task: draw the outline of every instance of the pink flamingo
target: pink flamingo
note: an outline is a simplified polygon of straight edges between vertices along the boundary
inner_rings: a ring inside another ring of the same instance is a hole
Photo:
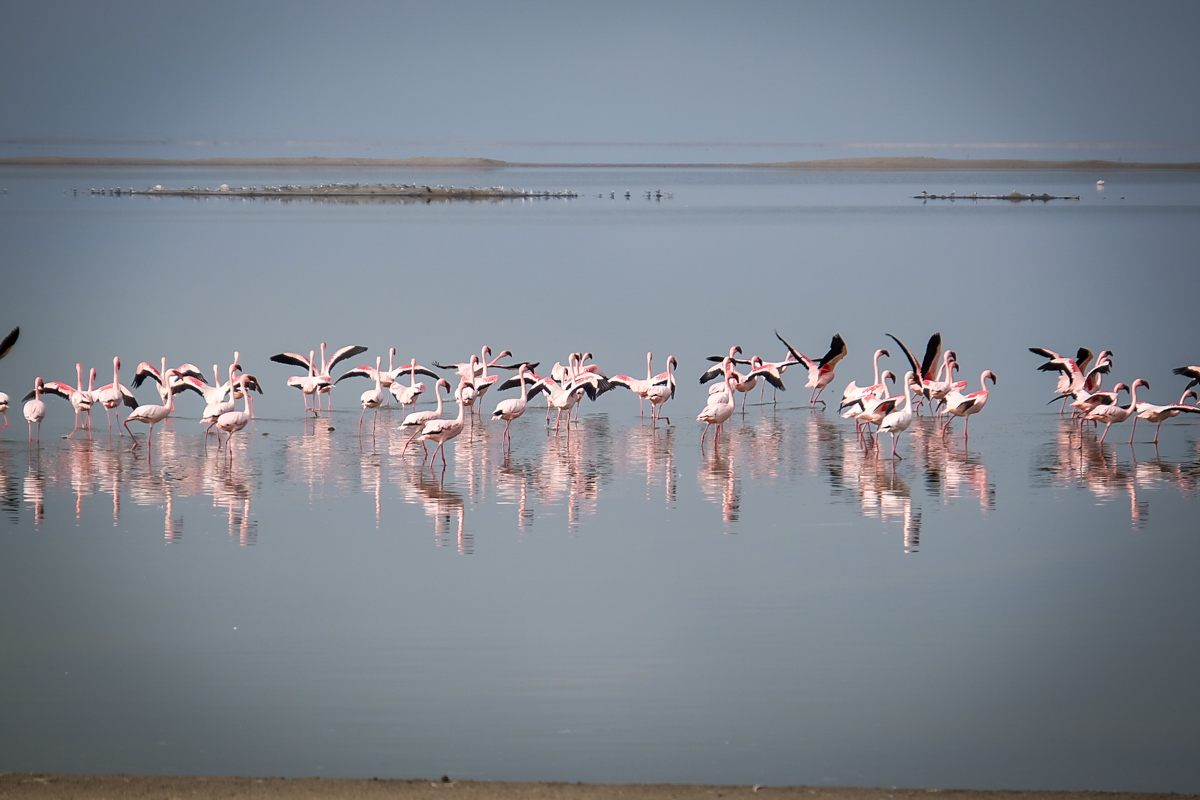
[[[954,417],[964,418],[964,441],[969,435],[969,422],[970,416],[977,413],[983,409],[989,396],[986,382],[989,378],[994,386],[997,382],[996,374],[989,370],[984,370],[980,377],[981,389],[964,396],[959,389],[952,389],[945,397],[946,410],[950,416],[942,427],[942,435],[946,433],[948,426]]]
[[[409,446],[423,431],[425,424],[434,420],[441,419],[443,414],[443,405],[442,396],[438,389],[444,386],[447,393],[451,391],[451,384],[447,380],[439,378],[435,386],[435,393],[437,401],[437,411],[415,411],[407,415],[400,425],[400,429],[412,429],[413,432],[402,450],[402,454],[407,450]],[[428,453],[426,445],[422,442],[426,457]]]
[[[123,405],[131,409],[136,408],[138,403],[132,392],[118,381],[121,362],[119,357],[114,357],[113,362],[114,371],[112,383],[101,387],[94,392],[95,399],[105,407],[110,434],[112,429],[111,411]],[[120,430],[121,421],[118,413],[118,434],[123,436]]]
[[[175,410],[174,393],[171,383],[172,378],[178,377],[175,370],[168,371],[166,367],[166,358],[163,356],[161,364],[159,392],[164,401],[163,404],[150,404],[140,405],[127,415],[123,423],[133,442],[131,450],[135,449],[139,446],[137,441],[128,425],[130,421],[141,422],[150,425],[147,440],[148,447],[152,447],[152,437],[154,425],[166,419]]]
[[[40,425],[46,414],[46,403],[40,398],[44,383],[42,377],[36,377],[34,385],[33,396],[24,403],[23,414],[29,425],[29,442],[33,443],[33,425],[37,422],[38,430],[37,440],[40,444]]]

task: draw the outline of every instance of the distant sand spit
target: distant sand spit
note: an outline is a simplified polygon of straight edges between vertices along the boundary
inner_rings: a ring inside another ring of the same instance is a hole
[[[1061,170],[1103,172],[1138,170],[1200,171],[1200,162],[1131,162],[1099,160],[1047,161],[1012,159],[952,159],[921,157],[876,157],[759,163],[557,163],[509,162],[484,158],[454,158],[424,157],[401,159],[304,157],[296,158],[222,158],[200,159],[110,158],[58,156],[0,158],[0,165],[31,166],[156,166],[287,167],[452,168],[485,169],[528,167],[708,168],[743,168],[830,171],[934,171]]]
[[[222,798],[245,798],[265,800],[379,798],[403,800],[651,800],[714,800],[722,798],[801,800],[999,800],[1181,800],[1198,795],[1111,792],[930,790],[652,784],[516,783],[483,781],[338,779],[315,778],[179,777],[105,775],[101,776],[16,773],[0,773],[0,797],[41,800],[187,797],[199,800]]]

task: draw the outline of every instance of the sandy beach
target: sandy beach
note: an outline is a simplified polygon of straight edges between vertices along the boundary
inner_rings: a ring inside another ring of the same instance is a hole
[[[0,158],[0,165],[21,166],[202,166],[229,167],[376,167],[489,169],[531,167],[579,168],[584,167],[657,168],[728,168],[733,167],[767,169],[849,171],[1075,170],[1079,171],[1160,170],[1200,170],[1200,162],[1116,162],[1104,160],[1048,161],[1010,159],[954,159],[919,157],[882,157],[755,163],[542,163],[512,162],[483,158],[456,158],[422,157],[403,159],[343,158],[304,157],[294,158],[223,158],[201,159],[109,158],[57,156]]]
[[[399,798],[403,800],[514,800],[530,798],[537,800],[705,800],[730,797],[818,800],[948,800],[1145,800],[1198,797],[1184,794],[1066,791],[984,791],[964,790],[691,785],[683,784],[602,784],[427,780],[335,779],[317,778],[177,777],[109,775],[70,775],[8,772],[0,775],[0,798],[36,798],[40,800],[108,798],[261,798],[265,800],[379,798]]]

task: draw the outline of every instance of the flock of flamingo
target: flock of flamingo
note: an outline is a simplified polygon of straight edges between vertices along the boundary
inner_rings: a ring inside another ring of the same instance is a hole
[[[519,390],[516,396],[499,401],[490,418],[506,422],[502,438],[511,442],[509,428],[537,395],[544,395],[547,425],[551,408],[556,411],[555,432],[577,420],[582,396],[594,400],[612,388],[626,388],[638,396],[644,419],[644,403],[650,402],[651,424],[669,420],[662,408],[675,395],[677,360],[670,355],[665,372],[653,373],[653,353],[647,353],[645,379],[603,372],[588,353],[574,352],[544,375],[537,374],[538,362],[499,363],[513,354],[505,349],[493,359],[490,347],[458,364],[432,363],[432,367],[457,374],[457,386],[414,358],[396,367],[394,347],[389,350],[387,370],[378,355],[374,363],[351,368],[334,380],[331,373],[338,364],[367,351],[366,346],[346,346],[327,354],[325,342],[307,354],[286,352],[272,355],[269,360],[304,370],[285,383],[301,391],[306,415],[332,409],[332,389],[345,378],[365,378],[375,385],[361,394],[360,436],[368,409],[373,411],[372,435],[377,423],[378,409],[395,401],[402,408],[415,405],[427,387],[417,376],[433,378],[437,410],[410,411],[399,426],[410,435],[404,449],[418,441],[431,465],[438,456],[446,463],[444,445],[462,433],[467,415],[482,415],[483,397],[489,391]],[[186,363],[169,369],[164,356],[158,365],[138,363],[132,385],[135,389],[148,379],[156,383],[162,403],[142,405],[120,380],[121,360],[113,358],[113,382],[96,388],[97,369],[91,368],[85,389],[82,364],[77,364],[76,385],[37,377],[23,404],[31,444],[46,413],[45,393],[68,399],[75,412],[75,426],[67,438],[91,426],[90,411],[95,404],[103,405],[112,432],[111,413],[126,405],[131,410],[120,424],[138,448],[130,422],[148,424],[147,442],[152,445],[153,427],[176,411],[174,396],[182,391],[194,391],[206,402],[200,421],[217,430],[218,444],[231,450],[232,435],[248,426],[253,414],[253,393],[263,393],[258,378],[243,371],[236,351],[222,382],[219,367],[214,364],[211,385],[199,367]],[[865,449],[874,446],[881,431],[891,434],[891,457],[898,460],[897,443],[927,401],[935,415],[943,416],[942,435],[956,417],[964,420],[964,439],[969,435],[969,418],[985,408],[995,373],[983,370],[978,391],[966,393],[967,382],[954,379],[959,366],[955,351],[942,349],[941,333],[934,333],[920,362],[896,336],[887,334],[899,347],[908,362],[898,394],[889,391],[897,376],[889,370],[880,371],[879,360],[891,353],[883,348],[874,351],[872,382],[861,386],[852,380],[845,388],[838,408],[842,417],[855,420],[857,437]],[[1141,418],[1158,424],[1181,413],[1200,413],[1200,407],[1186,404],[1188,397],[1200,400],[1192,387],[1200,383],[1200,366],[1179,367],[1175,373],[1192,379],[1178,403],[1160,406],[1137,400],[1137,387],[1150,387],[1143,378],[1105,392],[1099,385],[1112,366],[1112,351],[1102,351],[1092,364],[1092,353],[1081,347],[1073,359],[1043,348],[1029,348],[1049,360],[1038,369],[1060,373],[1056,396],[1079,417],[1081,433],[1087,421],[1106,425],[1101,444],[1113,424]],[[736,412],[740,393],[743,414],[748,393],[758,385],[761,403],[768,383],[777,397],[787,368],[799,365],[806,370],[811,405],[827,406],[820,394],[834,381],[836,367],[849,351],[841,335],[833,335],[828,351],[819,360],[805,356],[776,332],[787,353],[781,361],[767,361],[757,355],[744,359],[741,346],[731,347],[727,355],[708,356],[715,364],[700,376],[700,384],[712,383],[706,404],[695,419],[705,423],[700,442],[703,448],[709,429],[715,427],[714,441],[719,441],[723,424]],[[19,338],[19,326],[0,341],[0,360],[10,352]],[[458,406],[456,418],[445,417],[442,389]],[[0,392],[0,410],[7,428],[8,395]],[[1121,390],[1132,395],[1127,407],[1117,402]],[[505,381],[494,369],[516,373]],[[437,443],[431,456],[426,443]]]

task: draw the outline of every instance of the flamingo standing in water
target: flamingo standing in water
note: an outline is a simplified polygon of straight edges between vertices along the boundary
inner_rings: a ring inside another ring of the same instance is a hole
[[[845,388],[840,406],[845,407],[861,398],[874,395],[879,389],[881,384],[880,377],[879,359],[885,356],[890,357],[890,353],[884,349],[877,349],[873,356],[874,378],[873,383],[867,386],[859,387],[853,379]]]
[[[664,380],[660,381],[655,377],[656,382],[647,392],[647,398],[652,406],[652,425],[656,424],[660,419],[664,419],[670,425],[670,417],[662,417],[662,406],[670,399],[674,397],[676,386],[674,371],[677,367],[677,361],[674,355],[670,355],[667,360],[667,369]]]
[[[319,380],[319,387],[317,397],[319,414],[320,398],[321,393],[327,395],[327,411],[332,412],[332,397],[331,392],[333,385],[331,373],[334,366],[344,360],[367,351],[367,346],[345,346],[336,351],[326,361],[326,342],[321,342],[321,369],[317,376]]]
[[[299,354],[293,353],[281,353],[270,356],[270,361],[301,367],[306,370],[307,374],[303,376],[293,376],[286,381],[287,385],[299,389],[302,393],[305,415],[311,411],[319,416],[319,397],[318,393],[322,380],[318,377],[314,350],[311,350],[307,358]],[[314,397],[314,404],[310,410],[309,396]]]
[[[150,425],[147,440],[147,446],[152,447],[152,437],[154,425],[166,419],[175,409],[173,388],[171,384],[172,379],[179,377],[174,370],[168,371],[166,367],[166,358],[162,357],[159,390],[164,404],[150,404],[140,405],[127,415],[123,423],[133,442],[131,450],[135,449],[139,446],[137,441],[128,425],[130,421],[141,422]]]
[[[242,410],[233,410],[222,413],[215,422],[217,429],[227,432],[226,443],[231,459],[232,457],[232,434],[242,430],[248,425],[252,418],[251,407],[252,402],[251,393],[248,389],[244,389],[242,396],[244,406]],[[230,384],[232,388],[234,365],[230,367]]]
[[[716,430],[713,441],[718,443],[723,423],[731,417],[736,408],[734,383],[737,375],[732,358],[728,358],[724,363],[726,392],[710,393],[708,403],[697,416],[697,421],[706,422],[706,427],[702,433],[701,446],[703,446],[708,429],[716,424]]]
[[[425,383],[416,381],[416,375],[419,374],[433,378],[435,382],[441,378],[429,369],[419,365],[416,359],[412,358],[408,366],[400,368],[400,376],[407,372],[410,376],[410,384],[405,386],[399,382],[399,375],[393,383],[389,391],[401,406],[411,405],[415,407],[419,397],[426,389]]]
[[[1150,388],[1150,384],[1145,380],[1140,378],[1135,380],[1130,388],[1131,401],[1129,406],[1123,407],[1115,403],[1098,405],[1086,414],[1084,419],[1105,423],[1106,426],[1099,443],[1102,445],[1112,424],[1126,421],[1132,417],[1136,417],[1136,408],[1138,403],[1136,393],[1139,386]],[[1130,443],[1132,443],[1132,433],[1131,431]]]
[[[0,342],[0,360],[7,356],[12,349],[19,337],[19,326],[11,330]],[[8,427],[8,422],[6,413],[8,409],[10,400],[9,396],[5,392],[0,392],[0,413],[3,417],[4,423],[0,428],[1,431]]]
[[[29,425],[29,442],[33,443],[33,427],[35,422],[38,427],[38,433],[37,440],[40,444],[40,425],[46,414],[46,403],[40,398],[44,383],[42,377],[37,377],[34,384],[33,397],[24,403],[23,414]]]
[[[892,459],[903,459],[896,452],[898,437],[911,426],[915,416],[913,409],[913,384],[916,377],[913,372],[907,371],[903,380],[905,396],[904,406],[886,415],[879,425],[879,432],[887,431],[892,435]]]
[[[399,426],[401,430],[412,429],[413,433],[406,442],[402,452],[406,451],[413,440],[417,438],[423,431],[425,424],[434,420],[441,419],[443,414],[443,402],[441,393],[439,389],[444,386],[447,393],[451,392],[451,384],[447,380],[439,378],[435,386],[435,392],[437,403],[436,411],[415,411],[407,415]],[[422,442],[426,457],[429,455],[426,445]]]
[[[383,389],[380,375],[381,357],[377,357],[376,367],[374,371],[375,387],[363,392],[360,399],[363,409],[360,415],[359,428],[360,435],[365,412],[369,408],[374,410],[372,433],[374,437],[377,419],[378,409],[384,402],[386,395]]]
[[[607,378],[611,384],[629,389],[639,396],[639,408],[641,416],[644,420],[644,402],[650,389],[653,385],[652,360],[653,356],[652,352],[647,352],[647,376],[645,380],[638,379],[621,373]]]
[[[1200,413],[1200,407],[1186,405],[1186,401],[1189,397],[1200,399],[1194,389],[1188,388],[1184,392],[1180,399],[1179,403],[1161,406],[1143,402],[1137,403],[1136,408],[1137,413],[1133,425],[1135,431],[1138,419],[1144,419],[1157,424],[1156,431],[1153,443],[1157,445],[1162,422],[1174,417],[1183,412],[1192,413]],[[1131,442],[1134,436],[1131,431]]]
[[[124,405],[131,409],[136,408],[138,403],[132,392],[118,381],[121,362],[119,357],[114,357],[113,362],[114,371],[112,383],[101,387],[94,392],[95,399],[105,407],[110,434],[112,429],[111,411]],[[120,437],[124,435],[120,430],[121,422],[118,410],[118,432]]]
[[[439,451],[442,453],[443,465],[447,465],[444,450],[445,443],[456,437],[462,432],[464,425],[464,406],[461,396],[457,397],[458,413],[454,420],[438,419],[427,422],[421,432],[420,437],[423,443],[429,440],[437,441],[438,445],[430,458],[431,467],[436,458]]]
[[[946,410],[950,416],[942,428],[942,435],[946,433],[948,426],[954,417],[964,418],[964,441],[969,435],[969,422],[970,416],[982,410],[987,401],[989,393],[986,386],[986,382],[989,378],[994,386],[998,382],[995,375],[991,370],[986,370],[981,373],[980,379],[981,389],[964,396],[958,389],[951,390],[945,397]]]
[[[503,400],[498,403],[492,414],[492,420],[503,419],[507,422],[501,439],[512,441],[509,430],[512,421],[522,416],[527,407],[526,382],[526,375],[529,369],[524,363],[518,366],[517,378],[519,383],[520,392],[517,397]]]

